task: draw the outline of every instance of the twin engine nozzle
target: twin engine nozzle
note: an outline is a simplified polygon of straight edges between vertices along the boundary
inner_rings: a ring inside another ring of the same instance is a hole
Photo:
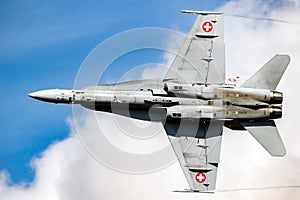
[[[271,96],[270,103],[273,104],[282,104],[283,100],[283,93],[275,91],[272,92],[272,98]]]

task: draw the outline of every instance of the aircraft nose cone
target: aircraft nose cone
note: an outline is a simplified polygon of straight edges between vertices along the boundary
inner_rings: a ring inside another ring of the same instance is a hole
[[[38,96],[37,93],[39,92],[31,92],[33,93],[29,93],[28,96],[32,98],[34,98]]]
[[[29,97],[39,100],[49,102],[55,102],[56,100],[56,90],[43,90],[34,92],[28,94]]]

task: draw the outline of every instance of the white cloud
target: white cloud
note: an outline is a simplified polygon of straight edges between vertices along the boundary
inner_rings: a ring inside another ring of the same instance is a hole
[[[156,67],[151,66],[146,68],[141,75],[142,79],[163,79],[165,76],[176,55],[175,56],[175,52],[178,52],[180,48],[184,38],[182,34],[174,31],[173,35],[170,35],[169,42],[168,40],[167,45],[165,51],[163,55],[163,59],[162,64],[155,66]]]
[[[235,132],[225,129],[217,185],[217,190],[236,188],[256,188],[283,185],[300,185],[300,160],[299,149],[300,137],[298,133],[300,129],[299,118],[299,96],[300,86],[298,82],[300,71],[300,62],[299,58],[300,52],[300,26],[296,25],[252,20],[235,18],[226,16],[225,22],[227,70],[229,76],[238,74],[249,76],[268,60],[274,54],[279,52],[291,55],[292,61],[282,81],[279,86],[279,90],[284,92],[285,97],[284,104],[284,118],[277,121],[278,126],[289,153],[283,158],[271,158],[250,135],[245,132]],[[68,139],[50,146],[39,159],[32,161],[33,165],[36,170],[36,177],[29,187],[22,185],[9,185],[9,175],[5,172],[0,172],[0,199],[8,200],[23,199],[49,199],[53,200],[70,199],[186,199],[194,198],[219,199],[270,199],[275,200],[292,199],[299,199],[300,195],[299,188],[261,190],[230,192],[211,194],[190,194],[172,193],[171,190],[182,189],[187,187],[184,177],[177,162],[155,173],[136,175],[118,172],[103,166],[91,157],[81,145],[77,136],[73,134]],[[271,7],[263,1],[243,0],[229,2],[223,6],[225,12],[241,14],[262,15],[266,10],[269,17],[293,21],[299,20],[300,14],[299,1],[283,1],[288,5],[284,7]],[[82,131],[98,130],[98,125],[89,124],[88,129],[82,125]],[[102,123],[106,128],[110,128],[112,124]]]
[[[174,196],[173,189],[178,184],[184,183],[184,175],[178,176],[176,174],[179,168],[178,164],[176,163],[166,169],[154,173],[141,175],[136,175],[125,173],[121,173],[106,167],[102,165],[90,156],[87,151],[83,148],[77,135],[72,135],[70,138],[52,145],[44,152],[41,158],[33,161],[34,168],[36,169],[36,176],[34,181],[28,188],[21,185],[8,186],[9,179],[9,175],[3,171],[0,175],[0,198],[7,200],[22,199],[26,200],[39,199],[59,200],[64,199],[72,199],[76,200],[89,199],[116,199],[120,198],[125,199],[158,199],[163,197],[168,198]],[[87,129],[85,126],[83,131],[88,132],[92,130],[98,130],[97,123]],[[167,191],[162,196],[157,190]]]

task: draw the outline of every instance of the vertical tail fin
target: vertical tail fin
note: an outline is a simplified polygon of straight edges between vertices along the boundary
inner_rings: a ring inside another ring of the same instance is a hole
[[[288,55],[283,55],[277,54],[269,61],[258,71],[251,77],[242,84],[241,87],[251,88],[264,89],[275,90],[280,80],[288,65],[290,61],[290,56]]]

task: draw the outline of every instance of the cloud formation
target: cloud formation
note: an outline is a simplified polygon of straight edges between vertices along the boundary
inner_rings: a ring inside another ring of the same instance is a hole
[[[272,158],[247,132],[236,132],[225,129],[221,154],[221,163],[219,169],[217,184],[217,190],[237,188],[259,188],[273,186],[300,185],[300,156],[298,146],[300,142],[298,115],[299,97],[297,93],[300,89],[298,82],[300,71],[300,62],[299,58],[300,52],[300,26],[296,25],[236,18],[225,15],[225,31],[227,76],[240,75],[248,76],[252,74],[276,53],[286,53],[292,57],[291,63],[278,88],[279,91],[283,91],[285,96],[283,109],[284,113],[283,119],[276,121],[289,153],[283,158]],[[25,199],[47,199],[51,200],[80,199],[184,199],[196,198],[215,199],[271,199],[276,200],[291,199],[300,199],[300,188],[284,188],[280,189],[219,192],[215,194],[188,194],[172,193],[173,190],[188,188],[178,163],[174,163],[164,169],[152,173],[135,175],[113,170],[104,166],[91,157],[81,144],[72,123],[69,124],[72,130],[71,136],[66,140],[53,144],[43,153],[41,157],[32,161],[32,165],[36,171],[36,176],[34,180],[29,186],[24,184],[10,185],[9,174],[2,171],[0,175],[0,199],[8,200]],[[269,1],[240,0],[227,2],[222,9],[226,12],[231,13],[255,16],[261,16],[292,21],[298,20],[300,16],[300,8],[299,1],[295,0],[282,1],[280,5],[273,6]],[[83,124],[79,131],[87,131],[98,129],[98,124]],[[111,127],[112,123],[101,123],[107,129]],[[83,119],[89,121],[89,118]]]

